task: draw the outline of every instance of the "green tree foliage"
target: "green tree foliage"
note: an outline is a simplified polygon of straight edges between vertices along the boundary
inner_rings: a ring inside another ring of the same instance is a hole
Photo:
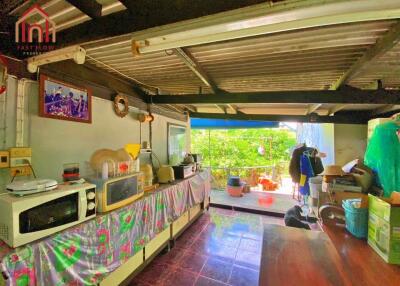
[[[261,128],[259,129],[241,129],[219,130],[192,130],[191,137],[192,153],[199,153],[203,155],[203,166],[230,168],[235,167],[270,166],[289,161],[290,157],[290,150],[296,143],[296,137],[295,133],[287,130],[279,129],[273,129]],[[258,150],[261,145],[265,150],[265,154],[261,155]]]

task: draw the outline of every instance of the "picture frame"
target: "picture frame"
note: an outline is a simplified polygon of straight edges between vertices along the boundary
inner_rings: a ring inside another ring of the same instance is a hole
[[[87,123],[92,123],[92,94],[91,90],[85,87],[79,87],[72,84],[51,78],[45,75],[40,75],[39,94],[39,116],[56,119]]]
[[[186,153],[187,145],[186,135],[186,131],[187,127],[185,126],[171,123],[167,123],[167,145],[168,165],[179,165],[183,160]]]

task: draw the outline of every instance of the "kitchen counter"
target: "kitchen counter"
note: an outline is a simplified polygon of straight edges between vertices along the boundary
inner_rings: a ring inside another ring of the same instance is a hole
[[[170,185],[162,185],[159,189],[148,193],[142,198],[129,205],[102,215],[98,215],[96,218],[43,239],[15,249],[9,248],[4,242],[0,241],[0,266],[6,285],[86,285],[96,285],[130,258],[143,249],[148,242],[167,229],[178,218],[192,207],[199,204],[209,197],[211,186],[209,172],[205,171]]]

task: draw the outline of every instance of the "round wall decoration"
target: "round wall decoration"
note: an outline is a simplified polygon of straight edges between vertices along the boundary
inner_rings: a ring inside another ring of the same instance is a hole
[[[128,97],[124,95],[117,95],[114,99],[114,110],[117,115],[122,118],[123,117],[124,117],[128,114],[129,110],[129,106]],[[120,109],[119,103],[120,104],[124,105],[123,109]]]

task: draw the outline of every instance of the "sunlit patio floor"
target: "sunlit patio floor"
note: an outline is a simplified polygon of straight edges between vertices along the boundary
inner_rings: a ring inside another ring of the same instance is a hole
[[[299,202],[292,198],[291,189],[291,182],[287,180],[283,180],[281,188],[275,191],[263,191],[258,188],[252,188],[251,192],[245,194],[241,197],[232,197],[224,190],[212,190],[211,195],[211,203],[216,206],[245,211],[253,211],[268,214],[282,215],[290,208],[299,203]]]

